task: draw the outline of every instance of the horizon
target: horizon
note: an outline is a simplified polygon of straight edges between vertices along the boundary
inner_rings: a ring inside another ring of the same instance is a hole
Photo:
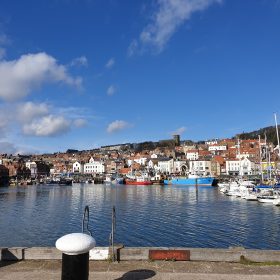
[[[245,131],[255,131],[263,127],[274,126],[274,112],[279,116],[280,90],[279,46],[280,4],[279,0],[249,2],[222,0],[181,0],[97,1],[89,0],[49,1],[43,2],[31,0],[26,3],[18,0],[2,0],[0,8],[0,154],[35,154],[54,153],[62,149],[90,150],[119,143],[133,143],[156,142],[160,139],[169,139],[176,133],[182,138],[197,142],[201,139],[231,138]]]

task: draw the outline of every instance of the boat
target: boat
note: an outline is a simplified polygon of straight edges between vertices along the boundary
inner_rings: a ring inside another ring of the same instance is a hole
[[[58,182],[59,185],[72,185],[72,179],[68,178],[60,178],[60,180]]]
[[[110,182],[113,184],[124,184],[124,178],[120,177],[117,177]]]
[[[197,175],[193,175],[191,174],[187,177],[175,177],[168,180],[164,180],[164,184],[167,185],[181,185],[198,186],[214,186],[215,178],[213,177],[202,177]]]
[[[125,179],[124,181],[126,185],[152,185],[152,181],[138,178],[136,179]]]
[[[151,178],[147,172],[143,172],[137,171],[139,172],[131,172],[127,174],[126,173],[126,177],[123,182],[127,185],[152,185],[152,183]]]

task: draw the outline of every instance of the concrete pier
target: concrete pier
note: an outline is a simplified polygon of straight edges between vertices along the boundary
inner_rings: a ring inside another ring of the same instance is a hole
[[[244,259],[250,262],[279,262],[280,265],[280,250],[265,250],[247,249],[240,247],[225,249],[199,248],[152,247],[126,247],[120,246],[118,250],[118,261],[143,261],[166,260],[177,261],[175,260],[186,261],[233,262],[237,263]],[[28,248],[20,247],[15,247],[13,248],[0,248],[0,261],[10,261],[33,260],[61,260],[61,252],[54,247],[32,247]],[[96,247],[90,251],[90,260],[108,260],[110,249],[107,247]],[[153,252],[156,251],[159,258],[150,253]],[[185,259],[181,257],[182,251],[186,257]],[[180,252],[180,257],[177,256]]]
[[[280,280],[280,251],[276,250],[256,250],[240,248],[220,249],[186,248],[131,247],[125,248],[119,247],[118,257],[119,255],[119,262],[111,262],[108,253],[110,248],[106,247],[96,247],[90,252],[89,273],[89,279],[100,280],[152,279],[173,280],[187,279],[194,280],[228,280],[226,279],[257,280],[265,279],[274,280]],[[61,275],[61,254],[55,247],[34,247],[30,248],[0,248],[0,280],[22,279],[35,280],[49,280],[60,279]],[[175,260],[180,258],[180,262]]]

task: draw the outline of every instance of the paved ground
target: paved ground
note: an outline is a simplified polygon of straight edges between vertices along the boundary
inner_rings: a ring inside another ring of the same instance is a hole
[[[91,261],[90,265],[89,280],[142,280],[146,279],[177,280],[183,279],[190,280],[226,280],[230,279],[251,280],[280,280],[280,266],[266,265],[267,266],[255,265],[247,265],[235,263],[199,262],[161,262],[157,261],[153,262],[141,261],[123,261],[120,263],[113,263],[102,261]],[[61,279],[61,261],[22,261],[20,262],[0,262],[0,280],[57,280]]]

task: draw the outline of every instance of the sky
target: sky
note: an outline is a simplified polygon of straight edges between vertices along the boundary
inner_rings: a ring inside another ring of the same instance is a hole
[[[251,131],[274,124],[274,112],[280,118],[280,0],[26,0],[1,0],[0,7],[0,152],[17,154],[62,152],[68,149],[86,150],[108,145],[170,139],[173,134],[179,134],[182,140],[190,139],[195,141],[231,137],[238,133]]]

